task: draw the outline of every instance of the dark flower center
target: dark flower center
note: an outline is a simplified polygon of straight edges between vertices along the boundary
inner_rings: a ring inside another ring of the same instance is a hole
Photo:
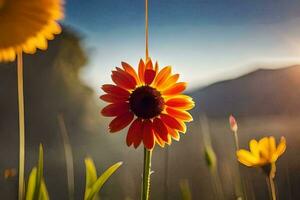
[[[160,92],[153,88],[149,86],[141,86],[133,91],[129,99],[130,108],[135,115],[144,119],[149,119],[157,116],[162,112],[164,105],[164,100],[161,96]]]

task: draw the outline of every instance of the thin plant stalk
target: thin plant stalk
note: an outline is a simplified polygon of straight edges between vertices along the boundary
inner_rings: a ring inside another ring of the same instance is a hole
[[[245,185],[245,183],[241,177],[241,173],[240,166],[238,166],[238,171],[237,176],[238,176],[236,181],[238,182],[236,186],[237,187],[237,185],[240,186],[242,191],[240,191],[240,188],[236,188],[235,187],[236,193],[240,193],[241,192],[246,200],[247,198],[246,190]],[[232,132],[234,133],[234,136],[235,146],[235,150],[238,151],[240,149],[239,144],[238,134],[237,130]],[[236,196],[239,197],[239,195]]]
[[[143,176],[142,193],[142,200],[147,200],[149,199],[150,185],[151,167],[152,150],[147,150],[149,149],[144,148],[144,165]]]
[[[269,191],[271,199],[272,200],[276,200],[276,194],[274,180],[271,174],[270,175],[266,177]]]
[[[144,149],[144,165],[143,172],[142,191],[142,200],[147,200],[149,199],[150,187],[151,166],[152,150],[149,150],[145,148]],[[148,33],[148,0],[145,0],[145,52],[146,62],[147,62],[149,58],[149,54]]]
[[[239,143],[237,131],[234,131],[234,135],[235,143],[236,150],[239,150]]]
[[[23,72],[23,63],[22,52],[18,52],[17,57],[17,72],[18,92],[18,100],[19,120],[19,183],[18,198],[19,200],[23,200],[24,194],[24,176],[25,156],[25,124],[24,103],[24,93]]]
[[[67,173],[67,179],[69,196],[69,200],[73,200],[74,198],[74,171],[73,158],[72,149],[69,138],[68,133],[63,115],[61,114],[59,114],[57,118],[58,118],[58,121],[63,142],[65,153],[65,157]]]

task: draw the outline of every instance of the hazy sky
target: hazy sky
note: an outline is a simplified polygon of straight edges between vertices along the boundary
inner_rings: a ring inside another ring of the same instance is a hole
[[[237,76],[251,70],[255,67],[281,67],[291,64],[300,63],[300,0],[149,0],[150,53],[153,60],[158,60],[161,65],[172,65],[175,71],[182,74],[181,79],[190,82],[190,88],[201,86],[220,80]],[[68,0],[66,6],[66,18],[64,22],[77,28],[83,34],[85,45],[89,52],[90,62],[83,74],[84,80],[97,90],[103,83],[110,82],[110,76],[112,68],[119,65],[121,61],[126,61],[136,66],[139,59],[144,57],[144,0]]]

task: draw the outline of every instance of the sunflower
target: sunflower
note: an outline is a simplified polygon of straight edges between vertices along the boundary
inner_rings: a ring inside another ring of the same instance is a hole
[[[47,40],[51,40],[54,39],[54,35],[61,33],[61,28],[57,22],[59,20],[63,18],[63,1],[61,0],[0,0],[0,61],[14,61],[17,52],[23,52],[31,54],[35,53],[37,48],[43,50],[47,49]]]
[[[250,151],[249,151],[242,149],[237,151],[237,155],[239,162],[249,167],[261,167],[269,173],[270,171],[269,167],[272,165],[275,167],[275,163],[279,157],[283,154],[286,148],[286,141],[284,137],[281,137],[280,143],[279,143],[277,147],[276,146],[276,142],[274,137],[264,137],[258,141],[254,140],[254,139],[250,141],[249,145],[250,149]]]
[[[186,88],[186,82],[177,82],[179,78],[179,74],[171,74],[172,66],[166,66],[160,70],[157,62],[154,67],[150,58],[146,63],[141,58],[138,68],[138,72],[135,71],[132,66],[122,61],[122,68],[116,67],[111,76],[113,81],[117,85],[107,84],[102,86],[103,91],[108,94],[101,95],[100,99],[110,103],[101,112],[103,116],[110,117],[115,117],[109,125],[109,131],[112,133],[119,131],[130,125],[126,140],[128,146],[133,145],[136,149],[142,141],[144,145],[148,150],[153,149],[155,142],[163,148],[166,143],[170,144],[172,138],[178,141],[180,137],[178,133],[186,133],[186,127],[185,122],[189,122],[193,120],[192,116],[186,111],[194,108],[194,103],[191,97],[181,94]]]

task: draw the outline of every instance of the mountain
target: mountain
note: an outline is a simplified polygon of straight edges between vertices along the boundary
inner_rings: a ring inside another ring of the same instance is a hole
[[[227,116],[232,113],[240,117],[242,117],[276,115],[296,116],[300,114],[300,66],[298,65],[277,69],[259,69],[238,78],[230,80],[222,81],[200,89],[192,91],[190,94],[198,103],[197,107],[194,111],[195,114],[200,111],[205,112],[207,116],[217,118],[227,117]]]

